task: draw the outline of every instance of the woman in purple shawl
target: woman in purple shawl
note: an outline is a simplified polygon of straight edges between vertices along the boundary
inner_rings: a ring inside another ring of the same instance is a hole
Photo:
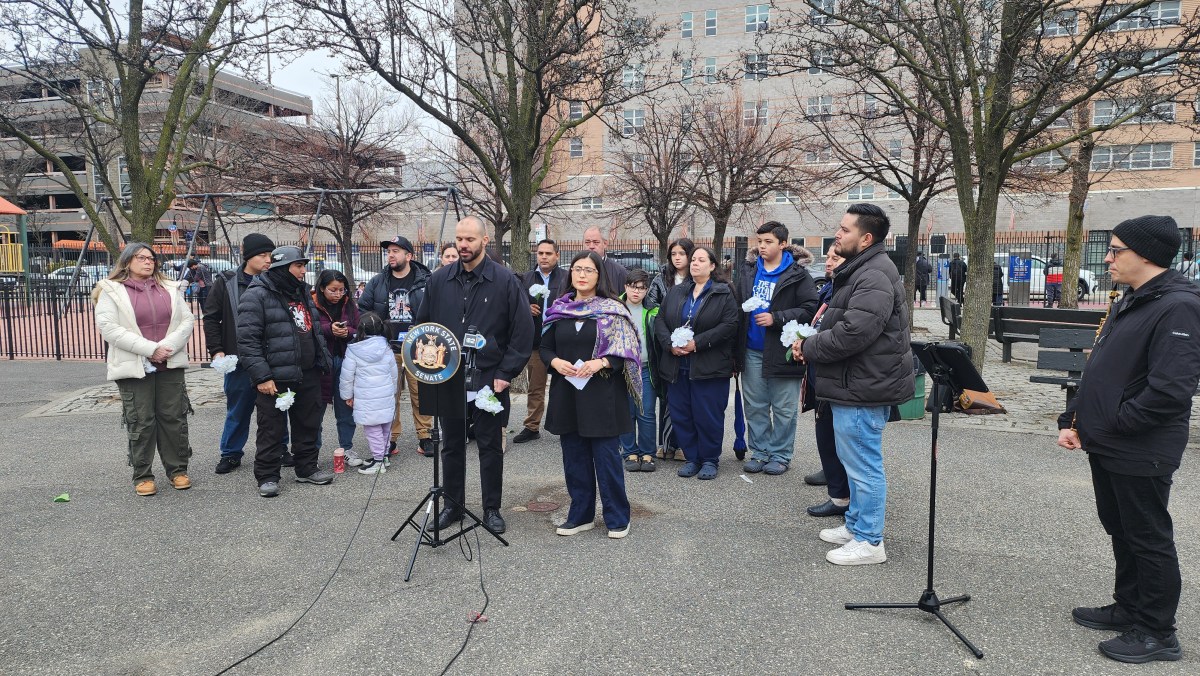
[[[619,435],[633,431],[628,397],[638,400],[642,389],[639,338],[625,305],[610,293],[603,260],[593,252],[582,252],[572,260],[566,293],[545,312],[539,355],[552,372],[545,429],[560,437],[566,486],[572,502],[566,521],[555,531],[567,537],[594,528],[596,492],[598,484],[608,538],[623,538],[629,533],[630,507],[625,489],[623,468],[619,448]]]

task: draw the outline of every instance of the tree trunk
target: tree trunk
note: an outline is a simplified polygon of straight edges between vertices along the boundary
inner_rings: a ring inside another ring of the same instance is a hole
[[[347,222],[337,222],[335,237],[339,247],[339,253],[338,257],[347,280],[346,294],[353,294],[358,281],[354,276],[354,267],[352,257],[352,249],[355,224],[352,219]]]
[[[980,185],[978,205],[963,204],[964,227],[967,237],[969,263],[962,321],[962,340],[972,349],[972,360],[978,371],[983,372],[988,336],[988,323],[991,315],[992,283],[995,241],[995,224],[1000,188],[999,184],[992,181],[985,181]]]
[[[531,228],[531,214],[534,195],[533,182],[529,171],[513,162],[510,195],[512,206],[510,217],[511,269],[519,274],[530,270],[530,262],[528,253]],[[502,243],[497,241],[498,250]]]
[[[910,310],[908,314],[910,335],[914,324],[914,314],[911,308],[911,304],[916,294],[916,272],[915,267],[917,247],[920,226],[924,210],[924,205],[918,202],[910,202],[908,209],[907,235],[909,244],[904,268],[905,284],[905,293],[910,305]],[[936,297],[936,283],[933,293]]]
[[[731,214],[731,209],[726,209],[711,214],[713,219],[714,225],[712,247],[716,257],[715,263],[720,266],[723,253],[722,248],[723,242],[728,224]]]
[[[1062,296],[1059,307],[1068,308],[1077,308],[1078,281],[1081,264],[1083,241],[1084,206],[1090,187],[1089,176],[1091,160],[1095,145],[1091,136],[1079,143],[1072,161],[1071,173],[1072,183],[1069,195],[1066,243],[1063,266]]]

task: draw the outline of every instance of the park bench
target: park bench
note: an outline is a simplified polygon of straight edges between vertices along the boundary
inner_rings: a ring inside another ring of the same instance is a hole
[[[1012,345],[1019,342],[1039,343],[1041,332],[1046,329],[1067,329],[1090,330],[1094,334],[1103,319],[1105,312],[1101,310],[1079,310],[1051,308],[997,306],[992,309],[992,337],[1002,345],[1002,360],[1005,364],[1011,361]]]
[[[949,295],[938,297],[939,308],[942,322],[949,327],[948,340],[956,340],[957,335],[961,332],[961,305]]]
[[[1040,331],[1037,364],[1038,370],[1050,370],[1066,372],[1066,376],[1058,375],[1033,375],[1029,378],[1031,383],[1058,384],[1066,393],[1066,404],[1070,402],[1076,395],[1087,357],[1085,350],[1090,350],[1095,341],[1096,331],[1092,328],[1073,329],[1047,328]]]

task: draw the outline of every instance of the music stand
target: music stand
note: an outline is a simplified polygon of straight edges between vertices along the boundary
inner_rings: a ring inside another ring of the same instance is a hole
[[[419,381],[421,408],[430,411],[433,418],[430,433],[430,441],[433,451],[433,485],[390,539],[394,541],[405,528],[411,526],[418,531],[404,580],[409,583],[422,544],[435,549],[459,538],[478,527],[482,527],[505,546],[510,543],[486,526],[479,517],[447,494],[440,481],[441,412],[447,412],[449,417],[458,417],[455,413],[467,414],[464,381],[459,367],[462,361],[462,348],[452,332],[440,324],[426,323],[412,326],[402,341],[401,352],[405,369]],[[465,526],[460,518],[460,530],[449,537],[442,538],[439,518],[443,502],[454,507],[472,523]],[[414,517],[423,509],[424,515],[419,525]],[[433,351],[427,355],[425,350],[431,347]],[[434,524],[429,524],[432,515]]]
[[[926,587],[916,603],[845,603],[846,610],[870,608],[899,609],[918,609],[936,616],[978,659],[985,655],[953,625],[941,611],[942,605],[970,601],[969,593],[940,600],[934,588],[934,566],[937,476],[937,446],[940,412],[953,410],[945,405],[951,404],[954,392],[967,389],[985,392],[990,390],[971,361],[969,347],[957,341],[912,341],[912,349],[933,379],[931,435],[930,478],[927,571]]]

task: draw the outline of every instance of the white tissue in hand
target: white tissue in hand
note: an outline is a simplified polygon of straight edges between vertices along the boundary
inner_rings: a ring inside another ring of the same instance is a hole
[[[485,386],[479,390],[475,400],[475,406],[494,415],[499,413],[504,410],[502,404],[498,399],[490,387]]]
[[[228,374],[232,372],[236,369],[238,358],[236,355],[223,355],[225,356],[214,358],[211,362],[211,366],[214,371],[223,374]]]
[[[278,410],[287,411],[295,402],[296,393],[289,389],[286,392],[277,394],[277,400],[275,406]]]
[[[695,337],[692,328],[686,327],[680,327],[674,330],[671,335],[671,341],[672,347],[683,348]]]
[[[142,359],[142,364],[146,373],[154,373],[157,369],[150,361],[148,358],[144,357]]]
[[[769,304],[760,297],[755,295],[747,299],[741,306],[744,312],[751,313],[757,310],[765,310],[769,308]]]
[[[807,323],[801,324],[796,320],[791,320],[784,325],[781,334],[781,343],[786,347],[791,347],[795,342],[803,337],[806,338],[817,333],[817,330]]]

